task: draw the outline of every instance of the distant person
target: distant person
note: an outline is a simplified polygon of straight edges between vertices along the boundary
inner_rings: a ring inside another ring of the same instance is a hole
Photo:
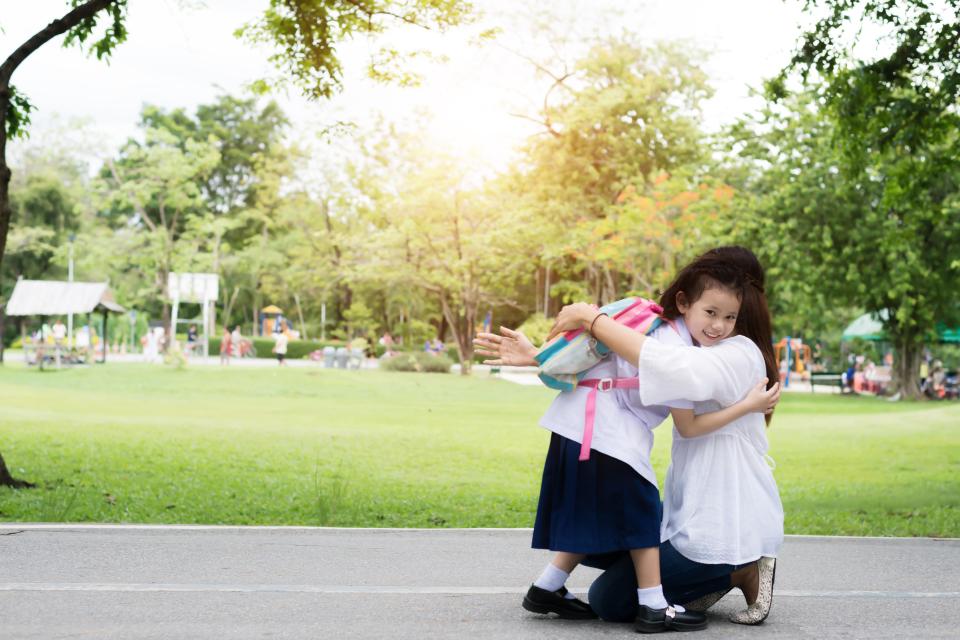
[[[379,340],[379,344],[385,347],[384,357],[390,357],[394,354],[394,350],[395,342],[392,336],[389,332],[385,332],[383,336]]]
[[[187,353],[192,353],[198,341],[198,331],[196,325],[190,325],[187,332]]]
[[[55,345],[62,346],[66,343],[67,329],[63,322],[58,318],[52,328],[52,332]]]
[[[75,342],[75,348],[80,356],[85,359],[89,357],[90,339],[90,335],[89,326],[85,325],[76,331]]]
[[[856,364],[852,358],[844,375],[844,391],[851,393],[855,393],[854,387],[854,383],[856,372]]]
[[[937,399],[943,399],[946,394],[946,372],[942,363],[939,359],[932,362],[930,373],[930,383],[928,387],[927,395],[932,398]]]
[[[287,351],[289,338],[285,333],[276,334],[275,343],[272,349],[273,352],[276,356],[279,366],[286,366],[285,360]]]
[[[224,326],[219,352],[221,365],[229,365],[232,352],[232,335],[227,326]]]
[[[145,337],[144,350],[144,360],[149,363],[155,363],[159,358],[161,342],[161,337],[163,334],[163,327],[154,327],[149,329]],[[95,354],[96,339],[94,335],[90,335],[90,343]]]
[[[240,330],[240,326],[237,324],[231,334],[231,342],[232,350],[231,354],[235,356],[243,356],[242,350],[242,342],[243,338]]]
[[[433,355],[437,355],[443,353],[445,349],[444,344],[438,336],[432,340],[427,340],[425,343],[425,352],[429,353]]]

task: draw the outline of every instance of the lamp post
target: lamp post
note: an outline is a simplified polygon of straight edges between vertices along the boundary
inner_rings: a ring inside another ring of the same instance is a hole
[[[73,282],[74,278],[74,259],[73,255],[74,243],[76,237],[76,233],[70,233],[68,237],[69,244],[68,257],[68,282]],[[72,312],[68,314],[67,333],[68,331],[68,350],[72,351],[74,342],[73,341],[73,315]]]

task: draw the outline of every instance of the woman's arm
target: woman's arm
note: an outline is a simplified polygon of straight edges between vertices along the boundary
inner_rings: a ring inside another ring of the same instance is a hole
[[[562,308],[548,339],[570,329],[586,329],[621,357],[640,371],[641,381],[639,392],[642,405],[663,405],[680,398],[691,401],[715,400],[723,406],[732,405],[744,397],[763,375],[762,354],[749,340],[728,339],[711,348],[695,348],[687,346],[668,345],[649,338],[603,315],[594,307],[583,302]]]
[[[749,413],[770,413],[778,402],[780,393],[779,383],[774,384],[769,390],[766,389],[767,379],[765,378],[752,389],[745,398],[735,404],[720,410],[699,415],[695,415],[691,409],[671,409],[671,414],[678,432],[684,437],[691,438],[708,434]]]
[[[591,334],[632,365],[637,366],[646,336],[636,331],[616,322],[600,312],[596,307],[585,303],[577,303],[563,307],[558,315],[554,325],[546,340],[548,342],[561,333],[576,329],[590,330]]]

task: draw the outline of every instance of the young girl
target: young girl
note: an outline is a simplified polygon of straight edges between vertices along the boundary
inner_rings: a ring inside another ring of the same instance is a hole
[[[524,608],[539,613],[552,612],[567,618],[595,618],[591,607],[571,596],[564,587],[568,575],[585,557],[630,549],[637,585],[637,631],[696,630],[707,625],[704,615],[669,606],[663,594],[659,573],[660,505],[656,481],[649,459],[653,429],[669,412],[664,403],[641,403],[637,389],[614,389],[597,395],[594,433],[589,460],[579,462],[587,389],[581,387],[558,396],[540,422],[553,433],[545,465],[532,546],[558,552],[531,587],[523,601]],[[661,301],[667,319],[674,320],[671,326],[665,323],[652,336],[675,346],[714,345],[732,332],[741,306],[735,293],[715,285],[706,271],[702,280],[685,292],[673,284]],[[750,412],[765,411],[776,402],[778,388],[765,392],[762,384],[739,403],[710,414],[694,415],[692,404],[681,401],[683,390],[678,388],[673,413],[678,430],[690,437],[706,434]],[[487,362],[494,364],[535,364],[536,349],[521,334],[503,328],[503,336],[481,333],[475,341],[479,354],[500,356]],[[620,357],[610,357],[589,369],[585,379],[630,378],[637,376],[637,367]]]
[[[740,587],[750,607],[731,616],[733,622],[756,625],[766,618],[771,608],[776,556],[783,541],[783,509],[769,464],[765,426],[758,414],[748,414],[705,436],[689,438],[681,430],[674,436],[670,467],[666,477],[660,565],[673,600],[686,603],[691,610],[705,610],[734,586]],[[640,399],[647,404],[671,404],[681,388],[685,398],[694,400],[694,411],[699,414],[734,402],[748,392],[758,376],[766,374],[771,380],[776,373],[771,337],[770,318],[764,295],[764,271],[755,256],[743,247],[722,247],[706,253],[677,277],[676,288],[688,293],[705,280],[736,293],[741,303],[733,337],[704,349],[682,349],[651,340],[610,321],[585,304],[571,305],[560,312],[551,335],[578,326],[592,326],[592,333],[625,360],[638,366]],[[636,602],[627,596],[635,583],[625,556],[596,580],[590,590],[590,602],[605,620],[626,621],[636,614]],[[685,315],[689,326],[694,325],[693,308]],[[716,335],[715,328],[703,331],[705,339]]]

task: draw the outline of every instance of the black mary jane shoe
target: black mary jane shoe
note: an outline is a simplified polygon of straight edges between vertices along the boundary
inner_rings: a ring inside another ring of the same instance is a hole
[[[597,619],[597,615],[588,604],[576,598],[566,598],[567,590],[564,586],[556,591],[549,591],[532,585],[525,596],[522,603],[523,608],[531,612],[541,614],[556,613],[560,618],[569,619]]]
[[[706,616],[702,613],[687,611],[679,612],[672,606],[660,609],[654,609],[641,604],[635,623],[635,630],[640,633],[657,633],[667,631],[693,631],[705,629],[707,625]]]

